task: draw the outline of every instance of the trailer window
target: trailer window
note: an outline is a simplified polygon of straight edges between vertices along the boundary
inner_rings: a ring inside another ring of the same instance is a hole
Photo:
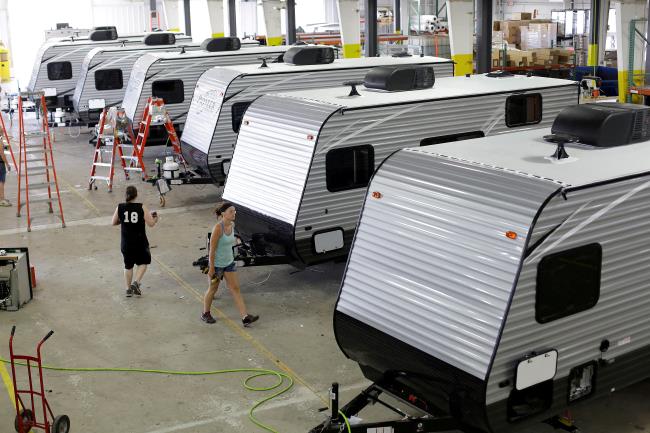
[[[67,61],[61,62],[52,62],[47,64],[48,79],[54,81],[59,80],[72,79],[72,67],[71,62]]]
[[[327,189],[332,192],[366,187],[374,170],[374,148],[370,145],[363,145],[354,147],[335,149],[328,152],[326,156],[326,179]]]
[[[421,146],[433,145],[438,144],[456,141],[459,141],[476,138],[481,138],[486,135],[481,131],[473,131],[471,132],[466,132],[441,136],[431,137],[421,140],[420,145]]]
[[[231,108],[232,120],[232,128],[234,132],[238,133],[245,113],[248,107],[253,101],[238,102],[233,104]]]
[[[95,73],[95,86],[96,90],[110,90],[119,89],[123,88],[123,75],[121,69],[106,69],[102,70],[97,70]]]
[[[541,259],[537,271],[536,304],[536,320],[540,323],[546,323],[590,309],[599,301],[602,258],[602,248],[600,244],[594,243],[552,254]]]
[[[152,82],[152,96],[162,98],[166,104],[180,103],[184,101],[184,84],[182,80],[161,80]]]
[[[509,96],[506,101],[506,125],[509,127],[514,127],[540,123],[542,119],[542,96],[538,93],[533,94],[521,94]]]

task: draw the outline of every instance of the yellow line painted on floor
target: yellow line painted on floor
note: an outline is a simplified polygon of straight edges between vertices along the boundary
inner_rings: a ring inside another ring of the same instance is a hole
[[[14,393],[13,382],[11,377],[3,362],[0,362],[0,377],[1,377],[5,387],[7,389],[12,406],[12,410],[15,410],[16,403]],[[32,429],[29,433],[34,433]],[[20,405],[21,410],[23,405]]]
[[[247,332],[237,323],[226,316],[222,311],[213,306],[212,309],[222,321],[226,323],[231,330],[240,335],[243,339],[247,341],[260,353],[284,371],[293,377],[295,381],[303,385],[308,389],[324,403],[329,406],[329,401],[318,393],[315,389],[283,362],[272,352]],[[169,267],[158,259],[154,257],[151,258],[187,291],[192,294],[199,302],[203,303],[203,295],[199,292]]]
[[[9,397],[12,403],[12,407],[15,408],[15,400],[14,393],[13,382],[10,375],[5,366],[4,363],[0,362],[0,376],[9,395]]]
[[[71,191],[76,195],[92,210],[99,216],[101,216],[101,213],[97,207],[85,197],[80,193],[77,191],[75,187],[66,180],[60,177],[59,177],[61,180],[69,189]]]

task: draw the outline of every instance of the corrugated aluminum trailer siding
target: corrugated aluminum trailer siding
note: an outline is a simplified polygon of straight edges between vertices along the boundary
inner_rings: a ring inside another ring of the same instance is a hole
[[[242,74],[235,70],[224,68],[212,68],[203,73],[198,80],[192,99],[181,139],[183,143],[191,146],[208,155],[212,138],[215,131],[215,126],[222,108],[222,103],[230,84]],[[234,94],[230,90],[229,95]]]
[[[352,230],[356,225],[366,188],[355,189],[331,193],[327,190],[325,160],[328,151],[334,148],[372,144],[375,150],[375,168],[389,155],[397,149],[419,145],[424,138],[473,131],[483,131],[488,135],[518,131],[523,129],[549,127],[561,109],[577,104],[577,93],[574,85],[530,91],[523,91],[519,93],[542,93],[543,117],[540,124],[511,128],[507,127],[505,121],[505,100],[512,93],[475,96],[463,98],[351,110],[332,116],[322,130],[308,179],[296,226],[296,239],[306,239],[319,230],[341,227],[345,230]],[[302,255],[310,255],[314,253],[310,250],[298,251]],[[305,231],[305,226],[312,226],[312,231]]]
[[[46,44],[42,44],[37,53],[32,70],[32,71],[28,85],[28,90],[34,91],[39,72],[41,68],[42,62],[43,57],[45,53],[50,46],[50,45]]]
[[[482,380],[486,377],[515,281],[528,229],[543,199],[558,188],[556,183],[511,173],[505,173],[489,168],[408,149],[399,152],[386,161],[374,176],[368,191],[337,304],[337,310],[466,372]],[[505,236],[506,231],[515,231],[519,236],[514,241]],[[372,198],[373,190],[382,193],[381,199]]]
[[[319,129],[327,117],[340,107],[333,105],[295,99],[296,103],[286,104],[287,97],[266,95],[257,99],[247,110],[239,134],[232,162],[223,194],[223,198],[261,213],[291,224],[295,222],[297,212]]]
[[[173,122],[177,124],[184,124],[187,116],[195,87],[199,78],[206,70],[215,66],[224,66],[240,64],[252,64],[260,62],[259,57],[266,55],[281,55],[285,50],[263,53],[255,52],[246,55],[247,49],[239,51],[236,55],[207,55],[203,57],[196,57],[185,60],[181,57],[175,58],[163,58],[153,62],[146,73],[148,78],[155,75],[155,79],[150,78],[144,80],[136,107],[127,111],[127,116],[133,121],[133,115],[141,115],[148,99],[152,94],[152,82],[160,80],[184,80],[184,102],[173,104],[164,104]]]
[[[98,55],[102,50],[95,48],[88,53],[82,62],[80,70],[79,77],[76,84],[73,96],[73,107],[75,112],[79,113],[80,98],[88,77],[88,71],[91,63],[96,55]]]
[[[75,110],[79,113],[87,114],[89,100],[94,99],[104,99],[107,107],[121,103],[125,94],[128,78],[132,70],[133,65],[137,59],[147,52],[146,50],[134,50],[132,51],[126,51],[122,53],[113,51],[106,52],[104,51],[93,57],[88,65],[86,65],[87,56],[84,61],[73,99]],[[123,87],[119,89],[103,90],[97,90],[94,74],[97,69],[93,69],[101,65],[101,69],[118,69],[122,70],[123,82]]]
[[[489,381],[487,400],[488,404],[508,398],[510,388],[499,388],[498,383],[506,379],[513,380],[515,365],[521,358],[535,350],[557,349],[559,353],[556,380],[568,376],[571,368],[602,358],[607,360],[650,345],[650,213],[650,176],[607,184],[568,193],[566,202],[560,195],[548,204],[548,211],[557,219],[553,222],[545,217],[546,207],[541,216],[548,223],[534,228],[534,238],[547,232],[549,226],[560,224],[569,215],[576,213],[546,239],[524,263]],[[600,243],[603,251],[600,298],[596,306],[588,310],[544,324],[535,321],[535,302],[537,267],[543,256],[594,242]],[[612,344],[606,353],[599,352],[600,342],[607,338]]]
[[[253,99],[259,95],[269,93],[275,93],[299,89],[304,90],[340,86],[344,81],[361,80],[371,68],[357,68],[355,69],[332,69],[299,73],[259,75],[248,75],[234,81],[230,85],[226,96],[237,94],[237,96],[230,99],[218,115],[218,121],[212,137],[208,160],[213,161],[217,155],[222,155],[222,159],[231,157],[237,135],[232,128],[232,104]],[[448,63],[433,64],[436,77],[447,77],[453,75],[453,65]]]
[[[81,66],[86,55],[95,46],[90,44],[84,44],[77,47],[68,45],[53,46],[45,51],[43,55],[44,59],[36,60],[41,61],[34,84],[31,88],[33,90],[42,90],[45,88],[56,88],[58,96],[72,95],[75,89]],[[62,80],[49,80],[48,75],[47,66],[50,62],[69,61],[72,66],[72,74],[71,78]]]
[[[124,97],[123,104],[127,117],[133,122],[137,121],[134,118],[138,105],[147,73],[152,64],[157,61],[157,57],[150,54],[145,54],[136,61],[129,77],[127,86]]]

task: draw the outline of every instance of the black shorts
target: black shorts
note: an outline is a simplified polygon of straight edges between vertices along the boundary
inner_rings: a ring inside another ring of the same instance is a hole
[[[149,246],[136,249],[128,249],[122,250],[123,258],[124,262],[124,266],[127,270],[131,269],[136,265],[147,265],[151,263],[151,257],[150,250]]]

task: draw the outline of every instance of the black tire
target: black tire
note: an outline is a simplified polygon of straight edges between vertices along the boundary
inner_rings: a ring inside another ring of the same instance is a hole
[[[70,418],[66,415],[60,415],[55,418],[52,426],[51,433],[68,433],[70,430]]]
[[[20,411],[20,415],[15,416],[15,430],[19,433],[28,433],[33,426],[34,422],[34,416],[32,411],[28,409]],[[20,420],[22,417],[22,421],[23,431],[20,430]]]

